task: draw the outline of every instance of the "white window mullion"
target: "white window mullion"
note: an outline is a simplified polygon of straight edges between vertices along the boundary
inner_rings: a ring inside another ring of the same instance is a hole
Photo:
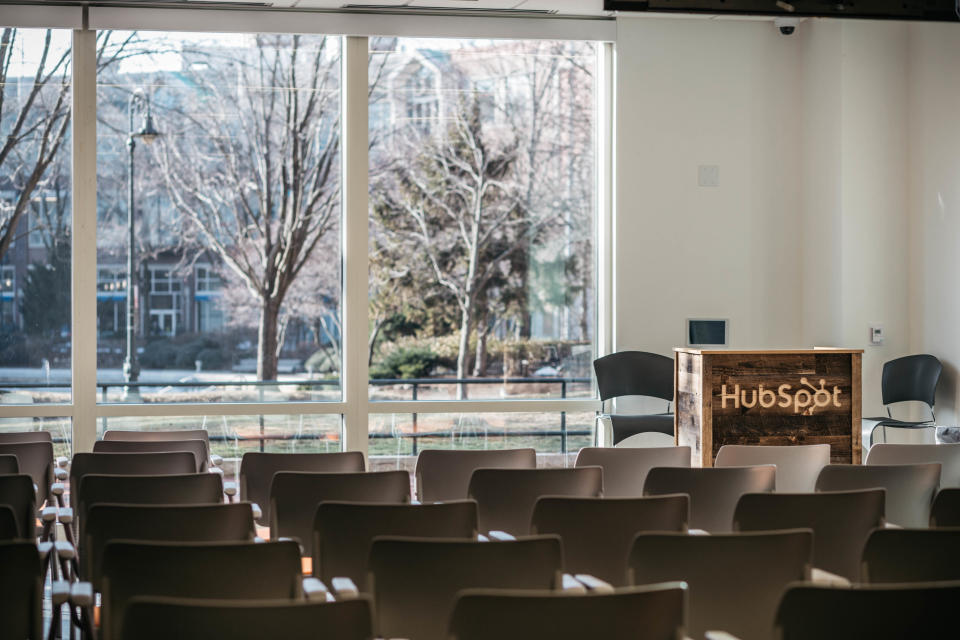
[[[615,215],[614,189],[615,153],[614,127],[616,114],[614,81],[615,47],[614,43],[600,43],[598,54],[599,71],[595,93],[597,119],[596,126],[596,158],[598,240],[597,255],[598,272],[597,287],[598,309],[598,328],[596,342],[597,358],[616,351],[614,279],[615,275],[615,245],[613,238]]]
[[[344,38],[341,86],[341,134],[343,230],[342,251],[344,269],[343,288],[343,351],[342,374],[344,400],[346,404],[344,431],[344,449],[368,453],[368,368],[367,353],[368,323],[368,38],[351,36]]]
[[[91,30],[74,30],[72,42],[72,201],[73,225],[72,274],[72,329],[71,340],[72,350],[73,452],[91,451],[96,438],[97,366],[97,255],[96,247],[97,209],[96,88],[96,32]]]

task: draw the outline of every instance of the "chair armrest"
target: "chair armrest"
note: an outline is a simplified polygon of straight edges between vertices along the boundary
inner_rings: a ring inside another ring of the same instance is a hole
[[[210,461],[213,465],[218,467],[222,466],[223,462],[223,458],[221,456],[214,454],[210,454]]]
[[[49,541],[43,541],[38,543],[37,547],[42,561],[50,554],[53,549],[53,543]]]
[[[586,594],[587,590],[586,586],[572,575],[565,572],[562,576],[561,591],[568,594]]]
[[[506,532],[497,530],[493,530],[488,532],[489,538],[493,541],[515,541],[516,539],[514,536]]]
[[[224,482],[224,494],[231,497],[237,495],[238,489],[236,482],[228,481],[230,482]]]
[[[69,476],[68,472],[65,469],[57,467],[54,471],[54,475],[56,480],[62,482],[67,480]]]
[[[69,463],[69,459],[64,456],[60,456],[56,458],[56,466],[60,468],[66,468]]]
[[[490,541],[488,537],[486,535],[482,534],[477,534],[477,541],[480,542],[488,542]]]
[[[702,529],[689,529],[687,533],[690,535],[707,536],[711,534],[707,531]]]
[[[305,577],[302,582],[304,594],[307,600],[314,601],[326,601],[328,598],[329,591],[324,583],[320,580],[314,577]]]
[[[740,640],[735,636],[725,631],[709,630],[705,632],[705,640]]]
[[[70,599],[73,605],[83,607],[92,607],[95,602],[95,595],[92,583],[81,581],[72,583],[70,591]]]
[[[64,604],[69,601],[71,593],[71,582],[64,580],[56,580],[52,582],[51,589],[51,596],[53,605],[56,606]]]
[[[842,576],[820,569],[814,567],[811,570],[811,582],[818,585],[835,586],[851,586],[851,581]]]
[[[50,506],[42,509],[41,514],[41,521],[45,523],[51,523],[57,521],[58,512],[58,508],[54,506]]]
[[[54,542],[54,547],[58,556],[65,560],[71,560],[76,558],[76,550],[72,543],[65,540],[58,540]]]
[[[253,514],[253,518],[256,520],[259,520],[263,514],[261,509],[257,503],[250,503]]]
[[[890,522],[885,522],[884,524],[884,528],[887,529],[902,529],[904,528],[900,525]]]
[[[217,474],[223,476],[224,474],[224,470],[216,466],[209,466],[207,470],[208,473]]]
[[[52,494],[56,496],[60,496],[64,495],[65,491],[65,484],[61,482],[57,482],[52,484],[50,490]]]
[[[332,586],[336,599],[340,600],[353,599],[359,597],[359,591],[352,579],[348,577],[334,577],[332,580]]]
[[[73,522],[73,518],[74,514],[72,508],[60,508],[58,512],[58,520],[61,524],[65,525],[69,525]]]
[[[614,587],[609,583],[589,574],[576,574],[575,578],[587,588],[591,592],[602,594],[611,594],[615,592]]]

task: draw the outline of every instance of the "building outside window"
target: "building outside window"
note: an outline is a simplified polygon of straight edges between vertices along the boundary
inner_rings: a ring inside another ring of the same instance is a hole
[[[14,266],[10,265],[5,265],[0,268],[0,327],[7,331],[17,328],[16,291],[16,271]]]
[[[224,322],[223,312],[220,302],[222,283],[220,276],[208,265],[196,265],[195,274],[196,329],[200,333],[210,333],[223,330]]]
[[[148,266],[150,283],[149,288],[149,335],[171,337],[178,335],[178,328],[182,328],[182,294],[183,284],[182,280],[170,266],[154,266]]]

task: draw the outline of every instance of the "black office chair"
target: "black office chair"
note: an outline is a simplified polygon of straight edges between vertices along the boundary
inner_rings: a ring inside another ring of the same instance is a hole
[[[886,362],[883,367],[881,384],[882,400],[887,410],[887,416],[864,419],[876,422],[871,431],[870,442],[872,446],[877,429],[882,429],[883,439],[886,443],[887,427],[909,429],[930,428],[935,426],[935,395],[942,371],[942,365],[936,357],[928,354],[918,354],[899,358]],[[925,403],[930,411],[930,419],[917,421],[906,421],[894,419],[889,408],[891,404],[907,401],[917,401]]]
[[[605,402],[609,399],[626,396],[644,396],[662,399],[667,402],[667,412],[660,414],[636,415],[614,415],[605,413],[598,418],[598,424],[608,419],[611,425],[612,443],[615,447],[632,436],[648,433],[660,433],[674,437],[674,417],[670,409],[674,396],[674,364],[671,358],[653,353],[637,351],[622,351],[596,359],[594,365],[601,400],[605,411]],[[598,445],[600,431],[598,426]]]

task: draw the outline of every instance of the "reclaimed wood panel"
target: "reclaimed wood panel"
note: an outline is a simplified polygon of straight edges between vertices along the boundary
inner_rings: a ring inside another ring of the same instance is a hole
[[[859,463],[861,458],[861,351],[820,349],[803,351],[703,351],[679,348],[675,355],[676,413],[676,443],[692,447],[692,465],[711,467],[718,451],[725,444],[771,445],[830,444],[832,463]]]

